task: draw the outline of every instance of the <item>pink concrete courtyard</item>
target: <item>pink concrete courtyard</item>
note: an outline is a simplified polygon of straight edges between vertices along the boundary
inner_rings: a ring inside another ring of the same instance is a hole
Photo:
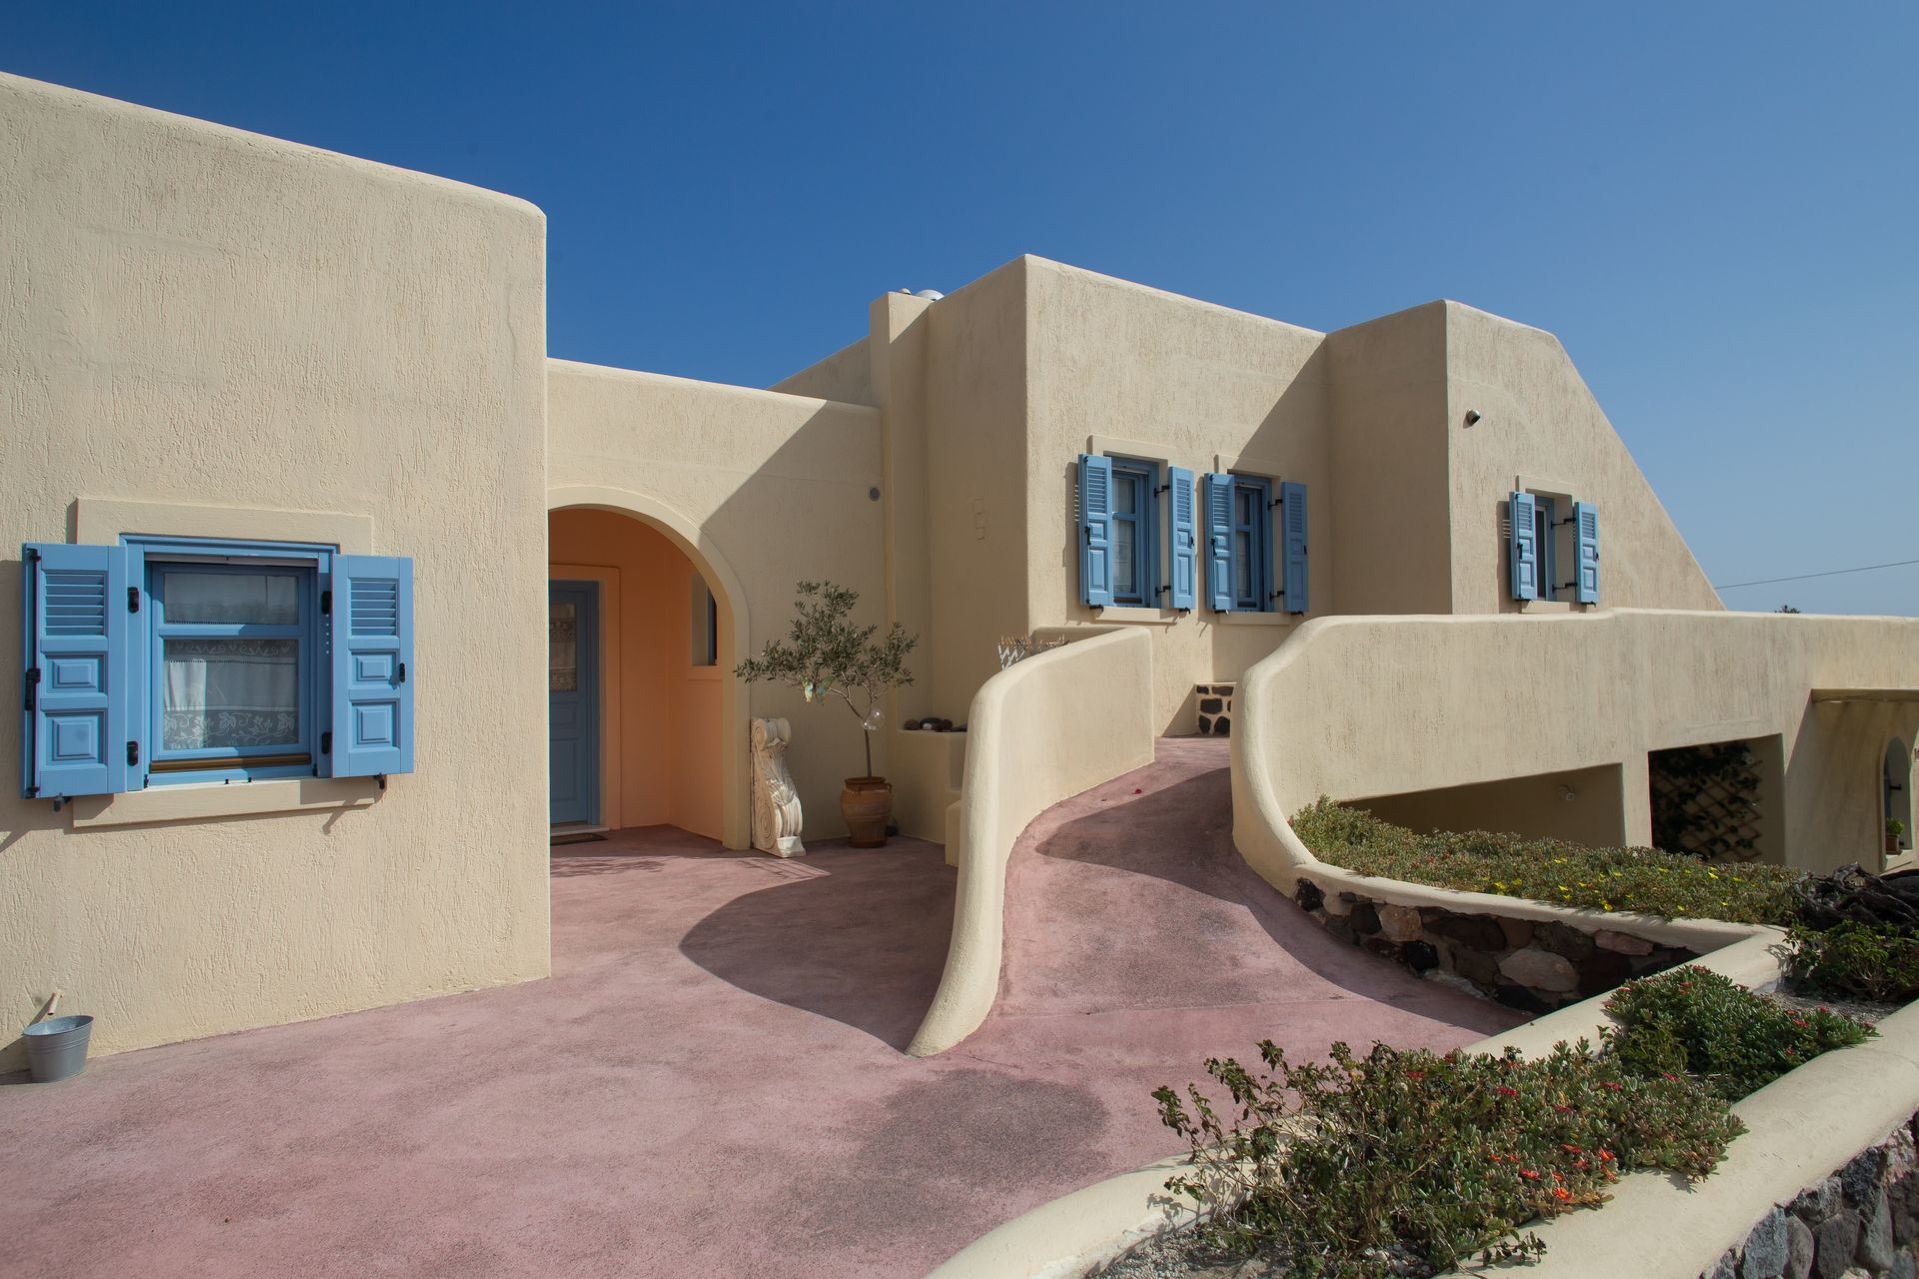
[[[913,1279],[990,1227],[1063,1193],[1176,1150],[1147,1093],[1198,1076],[1200,1061],[1273,1037],[1295,1053],[1321,1053],[1334,1039],[1449,1048],[1514,1023],[1515,1013],[1429,983],[1330,938],[1249,872],[1232,849],[1224,741],[1162,741],[1158,762],[1047,812],[1023,837],[1009,876],[1007,966],[995,1018],[954,1052],[925,1061],[902,1054],[937,984],[947,942],[954,877],[937,848],[908,840],[871,853],[822,844],[794,863],[735,853],[664,827],[553,850],[553,979],[98,1059],[68,1084],[0,1088],[0,1275],[869,1276]]]

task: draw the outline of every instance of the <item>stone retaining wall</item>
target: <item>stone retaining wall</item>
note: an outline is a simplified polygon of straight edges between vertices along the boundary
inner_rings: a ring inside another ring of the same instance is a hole
[[[1876,1279],[1914,1279],[1919,1252],[1919,1168],[1915,1168],[1915,1117],[1884,1142],[1868,1149],[1787,1204],[1775,1205],[1755,1226],[1741,1247],[1729,1250],[1700,1279],[1837,1279],[1868,1274]]]
[[[1330,932],[1373,953],[1395,960],[1423,975],[1436,971],[1486,996],[1528,1012],[1548,1012],[1609,990],[1626,980],[1664,970],[1699,957],[1695,951],[1667,946],[1629,933],[1600,928],[1589,931],[1563,923],[1386,903],[1347,890],[1328,894],[1310,878],[1299,878],[1294,899]]]

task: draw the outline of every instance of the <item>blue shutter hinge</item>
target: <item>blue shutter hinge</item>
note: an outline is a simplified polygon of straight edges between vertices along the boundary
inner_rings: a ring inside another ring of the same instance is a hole
[[[387,775],[383,773],[376,776],[379,789],[383,792],[387,790]]]
[[[407,671],[405,662],[399,662],[397,668],[397,683],[405,683],[407,679]]]
[[[321,733],[320,742],[320,753],[331,755],[332,737],[331,731],[325,731]]]
[[[1170,492],[1172,487],[1170,482],[1159,486],[1153,490],[1153,496],[1157,496],[1164,493]]]
[[[140,594],[138,586],[128,586],[127,591],[127,604],[129,613],[138,613],[140,608]]]
[[[321,591],[320,600],[320,611],[322,615],[330,615],[332,606],[332,592],[330,589]]]
[[[41,669],[36,665],[25,672],[23,677],[24,687],[24,710],[33,711],[36,706],[36,689],[41,680]]]
[[[126,761],[129,766],[137,766],[140,761],[139,744],[137,740],[129,740],[126,744]]]

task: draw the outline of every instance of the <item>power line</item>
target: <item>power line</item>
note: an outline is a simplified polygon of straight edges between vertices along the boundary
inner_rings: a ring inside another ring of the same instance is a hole
[[[1715,590],[1725,590],[1798,581],[1919,564],[1919,558],[1850,568],[1714,586]]]

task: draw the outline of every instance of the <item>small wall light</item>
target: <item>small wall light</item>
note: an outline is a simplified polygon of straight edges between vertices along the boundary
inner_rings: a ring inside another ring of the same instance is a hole
[[[1472,427],[1482,420],[1482,416],[1477,410],[1468,410],[1464,417],[1464,422],[1467,427]]]

